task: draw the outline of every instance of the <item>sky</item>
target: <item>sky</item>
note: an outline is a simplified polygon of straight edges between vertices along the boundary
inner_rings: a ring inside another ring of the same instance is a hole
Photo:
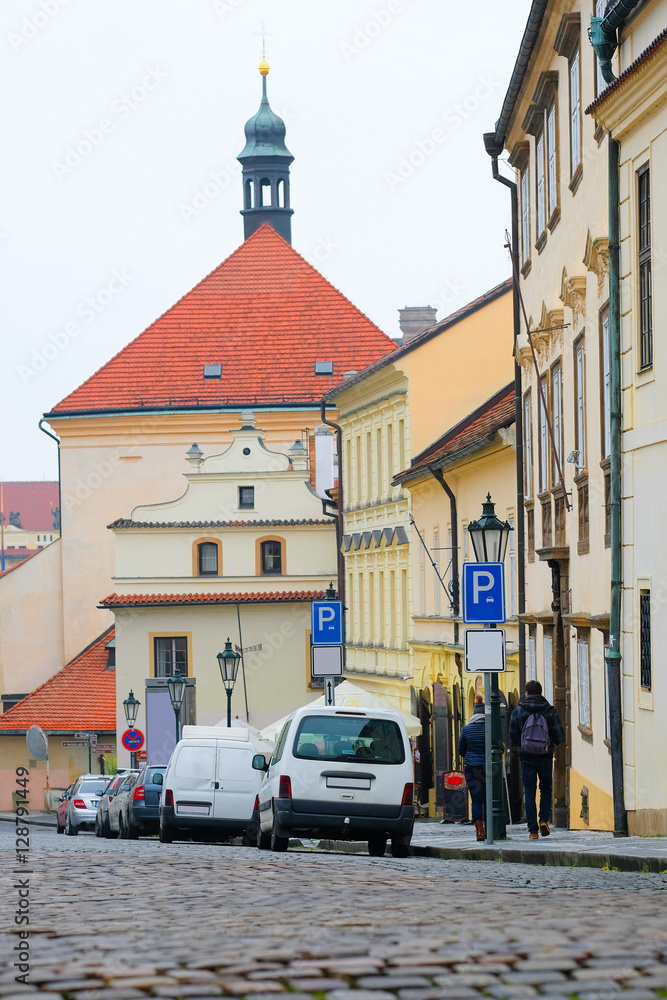
[[[243,125],[259,106],[263,29],[270,70],[268,85],[270,104],[285,119],[292,166],[293,246],[390,336],[399,337],[398,308],[431,304],[444,317],[511,275],[503,235],[510,222],[508,192],[493,180],[481,137],[498,118],[527,17],[531,0],[397,0],[316,2],[303,0],[3,0],[0,9],[0,132],[4,149],[0,169],[0,297],[2,434],[0,438],[0,480],[57,478],[57,446],[38,429],[39,418],[99,368],[239,246],[243,239],[239,153],[244,145]]]

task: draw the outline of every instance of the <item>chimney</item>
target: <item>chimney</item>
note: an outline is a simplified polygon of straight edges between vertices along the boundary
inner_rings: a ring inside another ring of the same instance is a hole
[[[406,307],[399,310],[399,325],[403,335],[402,344],[406,345],[417,336],[436,323],[436,308],[429,306],[420,307]]]

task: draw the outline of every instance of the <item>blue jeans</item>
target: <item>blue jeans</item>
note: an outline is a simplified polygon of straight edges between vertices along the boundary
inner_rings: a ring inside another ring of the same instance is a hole
[[[473,821],[484,821],[485,817],[485,798],[486,792],[485,769],[484,765],[464,765],[464,775],[471,799],[472,807],[472,817]]]
[[[539,776],[540,793],[539,822],[549,822],[551,818],[552,792],[553,759],[550,754],[543,757],[534,757],[528,760],[521,759],[521,770],[524,789],[525,811],[528,829],[532,833],[538,833],[538,817],[536,805],[537,782]]]

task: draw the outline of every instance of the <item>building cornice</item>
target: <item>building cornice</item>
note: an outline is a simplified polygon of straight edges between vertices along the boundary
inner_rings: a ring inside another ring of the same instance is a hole
[[[642,121],[648,113],[667,99],[667,28],[665,28],[628,68],[587,107],[586,112],[618,139]]]

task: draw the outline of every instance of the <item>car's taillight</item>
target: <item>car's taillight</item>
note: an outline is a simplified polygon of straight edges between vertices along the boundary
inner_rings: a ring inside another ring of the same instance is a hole
[[[281,775],[279,781],[279,799],[291,799],[292,797],[291,781],[289,776],[285,775]]]
[[[253,809],[253,811],[257,811],[259,807],[259,801],[258,796],[257,794],[255,801]]]
[[[168,806],[173,807],[174,803],[173,797],[173,793],[171,789],[165,789],[165,805]]]
[[[72,801],[75,808],[83,809],[87,809],[86,803],[81,799],[76,799]]]
[[[145,785],[140,785],[135,787],[133,794],[133,801],[145,800]]]
[[[408,806],[413,804],[413,797],[414,787],[413,783],[406,783],[405,785],[401,804],[404,806]]]

